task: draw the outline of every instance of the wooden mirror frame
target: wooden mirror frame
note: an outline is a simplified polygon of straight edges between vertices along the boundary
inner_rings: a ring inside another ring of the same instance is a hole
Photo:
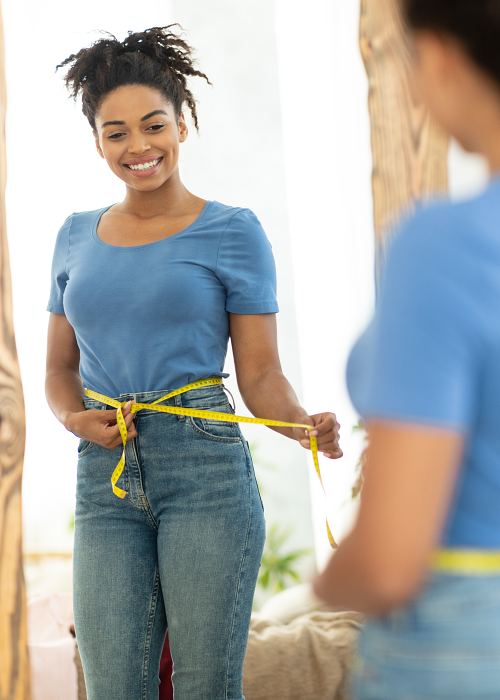
[[[5,188],[6,182],[6,149],[5,136],[6,90],[3,23],[0,15],[0,248],[0,700],[30,700],[30,674],[27,641],[27,609],[23,569],[21,488],[25,441],[25,417],[23,393],[17,356],[13,324],[12,293],[6,224]]]

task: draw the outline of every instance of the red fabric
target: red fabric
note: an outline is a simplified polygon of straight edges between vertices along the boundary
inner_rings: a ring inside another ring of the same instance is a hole
[[[160,662],[160,679],[159,700],[173,700],[173,687],[171,679],[173,668],[173,664],[169,646],[168,637],[167,635],[164,645]]]

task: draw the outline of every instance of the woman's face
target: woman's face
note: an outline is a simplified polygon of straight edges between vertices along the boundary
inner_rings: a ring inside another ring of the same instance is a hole
[[[177,120],[173,106],[161,92],[151,87],[142,85],[127,85],[117,88],[105,96],[96,115],[96,145],[99,153],[105,159],[112,171],[132,189],[149,192],[158,189],[178,170],[179,144],[187,138],[187,128],[182,114]]]

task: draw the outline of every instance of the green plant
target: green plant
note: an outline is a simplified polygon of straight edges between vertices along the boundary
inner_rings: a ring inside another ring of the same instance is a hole
[[[310,553],[310,549],[300,549],[288,552],[283,552],[283,547],[290,535],[290,531],[274,523],[269,529],[258,579],[258,584],[262,589],[274,592],[278,592],[284,590],[290,582],[300,582],[300,576],[295,567],[296,563],[304,556]]]

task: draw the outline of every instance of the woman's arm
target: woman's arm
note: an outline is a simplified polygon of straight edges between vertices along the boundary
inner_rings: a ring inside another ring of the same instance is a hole
[[[447,430],[386,421],[373,421],[368,426],[369,443],[362,496],[358,518],[353,530],[332,556],[325,570],[314,582],[314,593],[336,608],[352,609],[372,615],[382,614],[405,603],[415,596],[424,581],[432,551],[438,546],[444,522],[453,492],[463,448],[463,438],[459,433]]]
[[[116,410],[99,411],[95,410],[86,411],[82,400],[83,389],[79,373],[79,350],[73,328],[64,315],[51,313],[48,330],[46,377],[46,395],[49,406],[60,422],[71,432],[78,436],[98,443],[107,448],[115,447],[122,443],[116,420]],[[136,436],[133,418],[129,407],[123,410],[129,438]]]
[[[230,332],[238,386],[245,404],[253,415],[266,418],[314,425],[317,433],[319,449],[332,459],[343,456],[338,444],[338,424],[333,413],[325,413],[309,416],[306,411],[300,404],[293,389],[283,374],[278,353],[276,319],[275,314],[245,315],[230,313]],[[299,440],[304,447],[309,448],[309,441],[302,429],[273,428],[278,432],[291,438]]]
[[[84,410],[82,398],[83,394],[83,389],[79,373],[79,350],[73,329],[64,315],[50,313],[47,346],[46,379],[45,387],[47,400],[51,409],[59,421],[69,430],[68,419],[72,413],[80,412]]]

